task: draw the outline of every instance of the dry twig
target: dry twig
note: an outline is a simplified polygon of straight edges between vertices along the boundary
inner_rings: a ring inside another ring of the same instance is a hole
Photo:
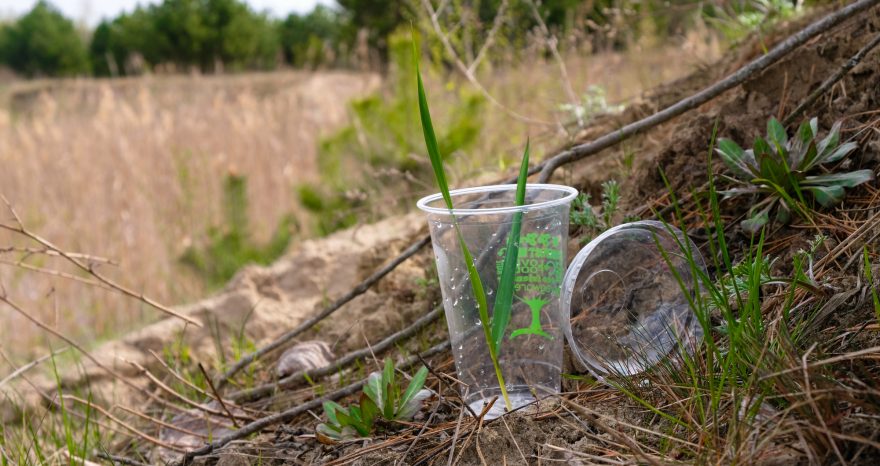
[[[15,226],[0,223],[0,228],[26,237],[39,244],[48,250],[58,255],[104,284],[123,294],[136,299],[154,308],[201,328],[201,323],[153,300],[142,293],[137,293],[121,285],[99,273],[92,264],[86,264],[80,259],[64,251],[45,239],[28,230],[11,204],[4,196],[0,194],[0,198],[4,202],[16,222]]]

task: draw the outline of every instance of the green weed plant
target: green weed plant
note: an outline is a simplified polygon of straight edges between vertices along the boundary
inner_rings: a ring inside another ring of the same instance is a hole
[[[368,437],[382,425],[387,425],[396,421],[407,421],[412,419],[421,407],[423,401],[431,395],[431,391],[422,389],[428,374],[428,369],[424,366],[420,368],[405,389],[398,383],[393,364],[390,358],[385,358],[383,371],[370,374],[360,396],[359,403],[350,405],[346,408],[332,401],[325,402],[323,406],[328,422],[317,425],[317,432],[319,440],[325,443],[334,443],[339,440],[361,437]]]
[[[775,221],[782,224],[789,223],[792,212],[806,220],[810,220],[813,205],[807,200],[811,199],[823,207],[829,207],[842,201],[846,188],[852,188],[873,179],[873,172],[867,169],[848,172],[834,172],[824,169],[823,165],[837,162],[845,158],[857,148],[856,142],[840,143],[840,122],[835,123],[827,136],[823,140],[818,140],[818,120],[814,118],[802,124],[794,137],[789,138],[783,125],[773,117],[767,124],[767,138],[756,137],[752,149],[745,150],[732,140],[720,138],[716,150],[733,176],[727,178],[741,186],[718,193],[728,197],[755,195],[760,198],[749,210],[748,218],[740,224],[744,231],[754,234],[769,222],[771,213],[775,212]]]

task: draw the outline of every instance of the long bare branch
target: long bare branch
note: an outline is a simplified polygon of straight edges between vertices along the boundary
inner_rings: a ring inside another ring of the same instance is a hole
[[[270,395],[280,388],[289,388],[306,381],[308,378],[314,380],[320,377],[335,373],[346,366],[371,355],[373,351],[378,352],[386,351],[398,342],[406,339],[414,335],[425,326],[439,318],[443,311],[442,305],[420,318],[408,327],[387,337],[375,345],[351,352],[328,365],[323,367],[306,371],[298,371],[274,383],[270,383],[249,389],[229,394],[227,397],[239,403],[265,397]]]
[[[0,223],[0,229],[5,229],[12,232],[20,234],[38,243],[50,251],[62,257],[78,268],[84,271],[99,281],[123,294],[136,299],[160,311],[185,321],[198,327],[203,326],[199,321],[184,315],[148,297],[142,293],[138,293],[110,279],[98,272],[92,264],[86,264],[81,260],[56,246],[51,242],[28,230],[24,225],[14,208],[4,195],[0,196],[15,219],[16,227]]]

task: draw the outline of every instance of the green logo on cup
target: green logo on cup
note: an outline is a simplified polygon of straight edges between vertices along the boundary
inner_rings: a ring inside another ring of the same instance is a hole
[[[517,299],[529,306],[532,316],[531,324],[527,327],[515,330],[511,334],[510,339],[522,335],[538,335],[552,340],[552,336],[544,331],[540,323],[541,309],[555,297],[559,295],[564,270],[561,262],[560,237],[549,234],[529,233],[520,237],[520,242],[514,288]],[[499,258],[496,262],[497,274],[501,275],[506,252],[506,248],[501,248],[498,253]],[[527,298],[522,296],[532,296]]]

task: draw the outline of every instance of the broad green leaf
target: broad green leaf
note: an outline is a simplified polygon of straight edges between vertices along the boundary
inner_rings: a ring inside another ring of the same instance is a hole
[[[760,161],[762,157],[767,155],[773,153],[771,147],[766,140],[760,137],[756,137],[754,142],[753,149],[755,158]]]
[[[337,412],[348,413],[343,407],[336,403],[332,401],[327,401],[323,403],[323,408],[327,417],[331,424],[335,426],[340,424],[336,414]]]
[[[783,125],[774,117],[768,121],[767,128],[768,139],[779,148],[785,147],[788,139],[786,131]]]
[[[374,372],[369,375],[367,382],[363,388],[363,392],[381,409],[384,404],[384,388],[382,384],[382,378],[381,374]]]
[[[397,418],[403,420],[407,420],[412,419],[415,415],[421,409],[423,401],[431,396],[431,390],[421,390],[416,392],[408,402],[402,406],[398,413]]]
[[[390,358],[385,358],[384,369],[382,375],[383,399],[382,408],[383,414],[386,419],[392,419],[394,415],[395,403],[395,387],[396,389],[394,367]]]
[[[827,153],[821,158],[816,162],[822,164],[827,163],[832,163],[842,159],[848,155],[858,147],[858,144],[854,142],[850,142],[843,144],[833,150],[826,150]]]
[[[812,125],[816,120],[815,118],[809,122],[803,122],[800,126],[798,130],[798,141],[805,145],[809,144],[810,141],[815,137],[815,133],[812,126]]]
[[[818,136],[818,117],[814,117],[809,121],[809,125],[812,132],[812,137],[814,138]]]
[[[380,411],[377,405],[364,393],[362,393],[360,399],[360,406],[363,423],[371,429]]]
[[[748,181],[753,178],[751,173],[743,160],[745,156],[745,152],[740,146],[730,139],[720,139],[716,151],[720,156],[722,160],[736,177],[744,181]]]
[[[828,135],[817,146],[819,163],[825,163],[821,161],[826,159],[834,150],[839,145],[839,133],[841,125],[840,121],[835,122]]]
[[[339,427],[324,423],[318,425],[316,430],[319,435],[323,435],[327,437],[332,440],[338,440],[342,438],[341,433],[342,429]],[[321,441],[320,436],[317,440]],[[329,443],[334,443],[332,442],[326,442]]]
[[[511,229],[508,235],[505,256],[493,310],[491,334],[493,343],[497,353],[499,349],[511,317],[515,279],[518,261],[520,236],[523,212],[515,212],[512,217]],[[530,143],[527,139],[518,178],[515,199],[515,205],[519,207],[525,205],[525,196],[529,165]]]
[[[743,230],[753,234],[759,232],[764,225],[768,223],[769,217],[767,211],[763,210],[764,211],[759,212],[750,218],[741,222],[741,226]]]
[[[817,163],[818,151],[814,140],[810,141],[805,150],[803,158],[798,168],[799,171],[805,173],[812,169]]]
[[[785,201],[780,201],[777,209],[775,219],[776,222],[784,225],[789,223],[791,219],[791,212]]]
[[[357,431],[359,435],[365,437],[370,435],[372,426],[368,425],[364,422],[361,410],[359,406],[355,405],[350,405],[349,411],[352,421],[350,425]]]
[[[428,369],[424,366],[417,371],[417,372],[410,382],[399,403],[398,410],[402,409],[415,395],[423,386],[426,380],[428,373]]]
[[[871,180],[875,178],[872,171],[868,169],[855,171],[844,173],[835,173],[806,177],[802,184],[806,186],[814,186],[818,185],[825,186],[838,186],[850,188],[854,187]]]
[[[812,193],[817,202],[819,202],[822,206],[827,207],[838,203],[844,198],[844,188],[841,186],[805,186],[804,189]]]

